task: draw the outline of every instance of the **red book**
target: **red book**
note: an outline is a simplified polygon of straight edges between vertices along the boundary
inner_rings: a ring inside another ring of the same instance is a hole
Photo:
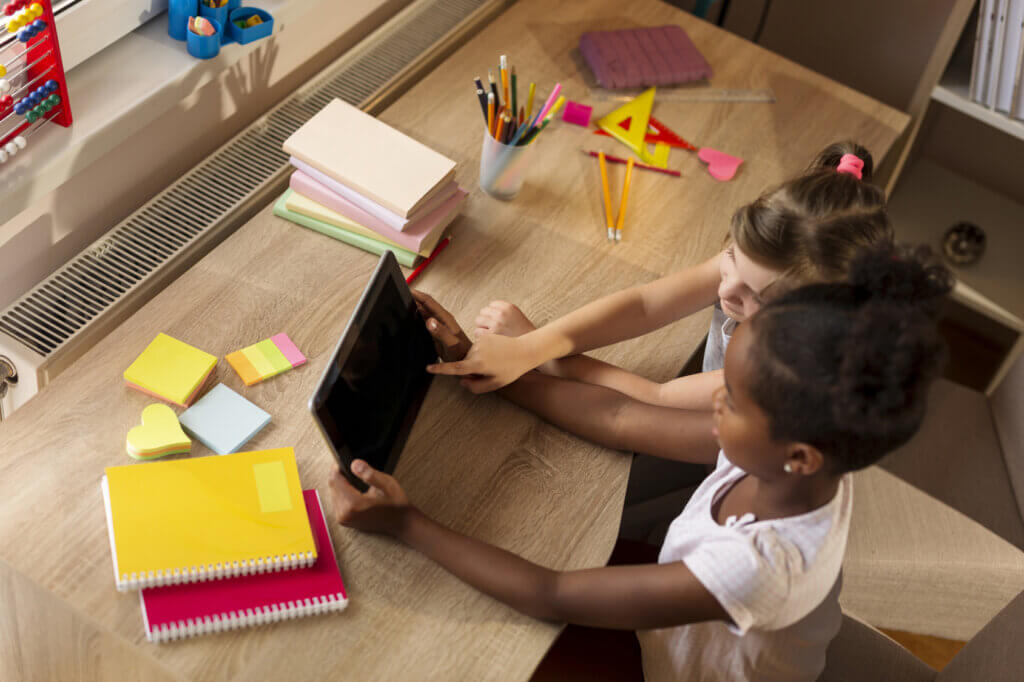
[[[272,572],[219,580],[142,589],[140,597],[147,639],[152,642],[162,642],[311,615],[344,610],[347,605],[347,596],[334,553],[317,490],[305,490],[303,494],[317,551],[316,563],[307,568]]]

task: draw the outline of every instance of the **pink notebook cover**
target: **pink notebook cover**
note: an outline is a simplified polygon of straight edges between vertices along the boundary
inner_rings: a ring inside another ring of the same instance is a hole
[[[347,605],[347,595],[337,564],[317,490],[305,490],[303,494],[317,550],[317,560],[311,567],[218,580],[139,590],[147,640],[161,642],[310,615],[343,610]]]
[[[601,86],[609,89],[657,86],[687,83],[712,77],[711,67],[682,28],[676,25],[583,33],[578,48]]]
[[[339,182],[294,156],[289,159],[291,165],[345,200],[347,204],[355,206],[378,222],[398,231],[406,231],[412,225],[433,211],[455,193],[458,187],[454,180],[441,187],[411,215],[407,217],[401,216],[378,204],[349,187]],[[375,229],[360,220],[360,224]]]
[[[409,224],[403,231],[396,230],[347,200],[301,170],[295,170],[291,176],[290,187],[296,192],[368,228],[408,250],[415,252],[421,251],[423,243],[453,220],[468,193],[458,187],[446,200],[421,219]]]

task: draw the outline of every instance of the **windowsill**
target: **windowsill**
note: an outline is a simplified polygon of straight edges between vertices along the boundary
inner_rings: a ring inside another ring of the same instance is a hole
[[[73,124],[67,128],[47,123],[48,130],[33,134],[26,149],[0,167],[0,226],[36,201],[54,190],[206,84],[212,81],[249,55],[274,40],[276,35],[291,21],[326,4],[329,0],[262,0],[260,6],[274,16],[273,36],[244,45],[232,44],[223,47],[216,59],[197,60],[186,52],[185,44],[168,37],[165,15],[150,21],[74,68],[67,76]],[[0,243],[4,236],[0,227]]]

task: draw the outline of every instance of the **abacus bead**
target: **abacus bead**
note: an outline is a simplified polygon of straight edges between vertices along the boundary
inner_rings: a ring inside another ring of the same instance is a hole
[[[29,111],[26,117],[29,122],[30,123],[34,123],[39,117],[40,116],[33,111]]]
[[[35,30],[40,31],[45,30],[47,25],[45,21],[41,19],[36,19],[30,24]]]
[[[55,93],[52,97],[55,98],[55,105],[60,104],[62,100],[60,95]]]
[[[14,3],[9,3],[5,5],[3,11],[6,16],[9,16],[13,14],[15,10]]]
[[[5,94],[11,91],[12,87],[8,80],[0,78],[0,92]]]
[[[7,72],[6,66],[0,64],[0,77],[6,76]]]
[[[45,83],[45,87],[52,92],[56,91],[59,87],[59,83],[54,79],[50,79]]]
[[[51,105],[56,106],[60,103],[60,99],[59,96],[54,94],[49,97],[48,100],[51,104]]]
[[[30,11],[36,16],[40,16],[43,12],[43,8],[40,3],[36,2],[37,3],[32,3],[29,7]]]
[[[3,95],[0,99],[0,109],[7,109],[13,106],[13,98],[9,95]]]
[[[27,139],[23,136],[19,135],[14,138],[14,142],[18,149],[24,149],[27,145]]]
[[[10,156],[16,155],[19,149],[14,142],[8,142],[4,147],[4,151]]]
[[[8,33],[15,33],[20,27],[15,19],[11,18],[6,25]]]
[[[24,43],[28,41],[31,37],[30,33],[27,29],[23,29],[17,32],[17,36],[18,40]]]

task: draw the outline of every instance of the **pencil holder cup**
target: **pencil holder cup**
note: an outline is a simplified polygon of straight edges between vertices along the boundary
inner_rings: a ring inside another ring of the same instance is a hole
[[[221,45],[221,40],[223,28],[219,22],[211,18],[210,20],[216,32],[212,35],[208,36],[204,36],[196,34],[190,31],[187,34],[187,51],[194,57],[201,59],[209,59],[217,56]]]
[[[198,7],[199,9],[199,15],[208,19],[218,28],[218,34],[223,35],[222,30],[227,25],[230,7],[227,5],[220,7],[209,7],[200,0]]]
[[[173,38],[180,41],[185,41],[188,33],[188,17],[197,15],[197,10],[198,0],[169,0],[168,5],[168,34]]]
[[[483,138],[479,176],[480,187],[490,196],[504,200],[509,200],[515,197],[522,187],[530,162],[534,145],[510,146],[498,141],[485,130]]]

